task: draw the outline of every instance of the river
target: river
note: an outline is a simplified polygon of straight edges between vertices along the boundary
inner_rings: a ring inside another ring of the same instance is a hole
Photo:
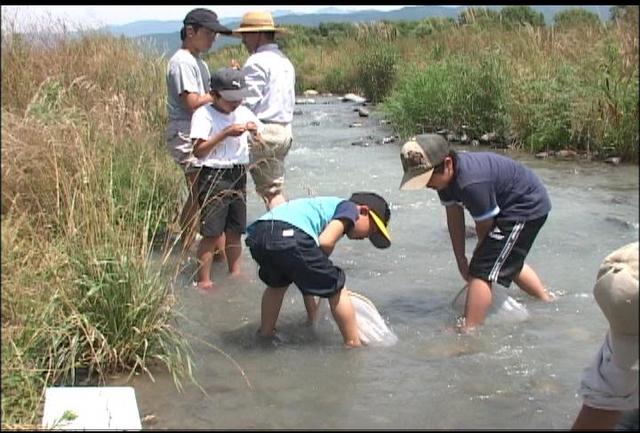
[[[380,193],[391,203],[391,248],[379,251],[367,241],[340,240],[331,258],[346,271],[348,288],[370,297],[400,340],[393,346],[347,350],[329,315],[316,330],[302,326],[305,316],[301,297],[294,285],[288,290],[277,327],[285,341],[272,345],[259,344],[254,336],[259,325],[262,284],[246,247],[243,253],[244,280],[227,279],[224,264],[216,263],[213,271],[220,290],[213,295],[201,295],[190,285],[193,263],[185,268],[173,283],[184,319],[178,324],[190,337],[196,366],[194,373],[203,390],[189,384],[179,393],[168,374],[155,371],[153,382],[143,373],[132,380],[141,416],[147,416],[146,429],[569,429],[582,403],[577,391],[582,370],[595,354],[608,326],[591,293],[600,261],[611,251],[638,238],[638,166],[612,166],[581,160],[539,160],[528,154],[508,153],[533,168],[548,188],[553,208],[527,259],[558,299],[550,304],[540,303],[513,286],[505,291],[528,308],[531,317],[523,321],[489,319],[477,334],[461,336],[448,330],[457,315],[450,304],[463,285],[454,262],[444,212],[434,190],[400,191],[401,168],[398,142],[377,144],[393,133],[374,111],[369,118],[359,118],[353,103],[340,102],[337,98],[318,98],[315,105],[298,105],[293,126],[295,141],[287,160],[286,189],[289,198],[317,195],[349,196],[352,191],[368,190]],[[248,181],[248,220],[253,221],[265,209]],[[475,244],[475,237],[467,240],[468,254]],[[490,150],[459,146],[460,151]],[[467,213],[467,226],[473,225]]]

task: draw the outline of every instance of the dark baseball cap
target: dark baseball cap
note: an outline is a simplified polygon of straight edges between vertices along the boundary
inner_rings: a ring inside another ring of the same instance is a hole
[[[253,89],[247,86],[245,79],[244,72],[241,70],[229,67],[223,67],[214,72],[211,77],[210,85],[211,89],[216,91],[220,94],[222,98],[228,101],[240,101],[246,97],[256,96],[257,94]]]
[[[385,199],[376,193],[368,192],[356,192],[348,199],[356,204],[365,205],[369,208],[369,214],[377,227],[377,230],[369,235],[369,239],[374,246],[378,248],[387,248],[392,244],[388,230],[388,226],[391,212],[388,204]]]
[[[196,24],[218,33],[225,34],[231,34],[232,30],[220,24],[216,13],[208,9],[202,8],[197,8],[190,11],[185,17],[183,22],[184,26]]]
[[[437,134],[423,134],[415,137],[405,143],[401,149],[401,160],[404,172],[400,187],[401,190],[414,190],[424,188],[430,180],[434,167],[443,162],[450,152],[450,147],[448,142],[441,136]]]

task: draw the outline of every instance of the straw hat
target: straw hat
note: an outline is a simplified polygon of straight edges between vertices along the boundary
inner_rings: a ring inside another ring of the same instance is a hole
[[[264,11],[250,11],[243,15],[239,28],[235,29],[232,33],[237,34],[253,32],[286,32],[285,29],[275,27],[275,24],[271,13]]]

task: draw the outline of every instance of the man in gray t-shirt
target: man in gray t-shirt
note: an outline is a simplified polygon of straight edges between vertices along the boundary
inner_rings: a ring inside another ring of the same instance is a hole
[[[459,320],[458,327],[460,331],[465,332],[482,323],[491,304],[492,296],[492,283],[497,282],[507,287],[514,281],[525,292],[546,302],[553,299],[545,289],[536,272],[524,261],[551,208],[551,204],[545,187],[532,170],[513,159],[491,152],[455,153],[444,138],[436,134],[422,134],[404,144],[401,151],[401,161],[405,172],[400,189],[418,189],[427,187],[437,191],[442,204],[446,207],[447,223],[454,253],[460,273],[468,285],[465,313]],[[464,211],[465,207],[475,221],[478,243],[469,262],[466,256]]]
[[[198,169],[197,160],[192,153],[193,145],[190,138],[191,117],[194,111],[201,106],[212,102],[212,97],[209,92],[210,82],[210,73],[207,65],[199,56],[210,49],[219,33],[230,34],[231,30],[220,24],[214,12],[203,8],[197,8],[186,14],[180,34],[182,41],[182,46],[169,60],[166,73],[168,118],[169,117],[166,133],[166,145],[173,158],[184,171],[189,191],[189,195],[183,206],[180,217],[181,236],[183,251],[188,250],[197,232],[198,223],[197,178]]]

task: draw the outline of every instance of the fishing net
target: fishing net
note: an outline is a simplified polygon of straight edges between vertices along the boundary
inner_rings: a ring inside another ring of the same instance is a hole
[[[398,341],[398,337],[394,333],[388,326],[371,300],[356,292],[350,291],[351,301],[355,310],[359,333],[360,338],[363,344],[374,346],[392,346]]]
[[[523,321],[528,319],[530,315],[526,306],[520,303],[510,296],[502,286],[495,285],[492,289],[492,303],[486,318],[485,322],[500,321]],[[459,314],[463,314],[467,295],[468,285],[465,285],[458,293],[452,302],[452,307]]]

